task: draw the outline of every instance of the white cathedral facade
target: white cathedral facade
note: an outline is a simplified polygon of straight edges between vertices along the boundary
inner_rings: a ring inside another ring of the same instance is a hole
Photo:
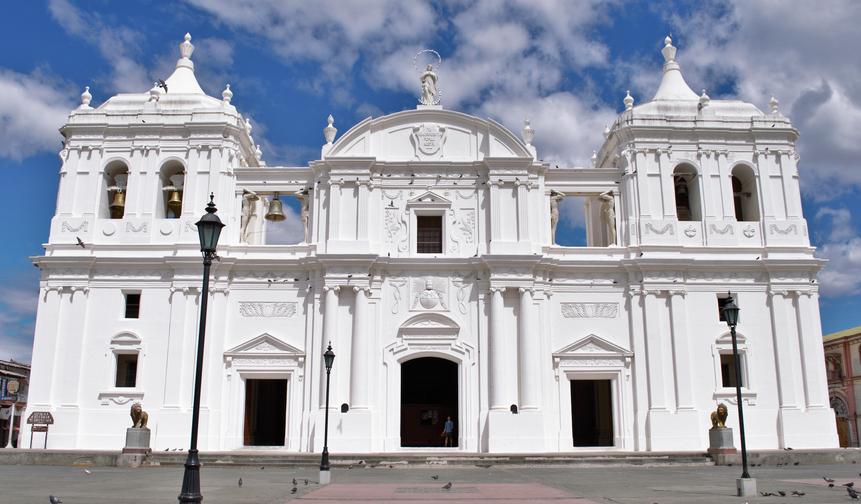
[[[555,168],[539,159],[528,122],[517,135],[494,121],[443,109],[438,103],[432,67],[422,74],[422,106],[360,122],[338,138],[330,116],[320,158],[303,167],[266,166],[228,87],[220,99],[206,95],[196,81],[188,34],[172,76],[146,93],[116,95],[95,108],[87,91],[61,131],[65,137],[56,210],[44,255],[33,259],[41,274],[28,411],[50,411],[54,419],[46,446],[57,449],[122,449],[131,405],[138,401],[149,414],[153,451],[188,447],[202,269],[196,225],[212,193],[224,227],[212,271],[203,369],[200,449],[208,452],[275,447],[289,453],[321,451],[326,384],[322,355],[330,341],[336,355],[331,375],[329,445],[332,453],[443,450],[471,453],[610,451],[704,451],[708,446],[709,415],[721,401],[728,405],[738,445],[731,338],[718,308],[729,292],[741,308],[739,335],[748,448],[836,448],[835,419],[828,400],[815,275],[823,263],[814,257],[801,205],[794,129],[773,98],[767,113],[739,100],[716,100],[694,93],[683,80],[670,38],[665,41],[663,79],[653,99],[635,106],[629,94],[590,167]],[[295,246],[265,244],[265,231],[283,196],[300,197],[306,239]],[[560,200],[584,197],[588,246],[570,247],[555,245]],[[443,447],[441,432],[448,416],[455,424],[453,447]]]

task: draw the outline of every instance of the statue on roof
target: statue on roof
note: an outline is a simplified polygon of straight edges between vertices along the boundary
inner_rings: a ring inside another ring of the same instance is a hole
[[[428,63],[420,76],[421,89],[419,101],[421,105],[430,106],[439,105],[441,93],[437,86],[438,80],[438,76],[434,69],[433,63]],[[425,53],[428,53],[436,57],[438,69],[442,62],[441,56],[435,51],[431,49],[425,49],[418,52],[415,56],[413,62],[414,68],[418,70],[417,62],[419,57]]]
[[[425,71],[421,74],[421,93],[420,102],[424,105],[435,105],[439,104],[439,100],[437,96],[437,75],[433,70],[433,64],[428,64]]]

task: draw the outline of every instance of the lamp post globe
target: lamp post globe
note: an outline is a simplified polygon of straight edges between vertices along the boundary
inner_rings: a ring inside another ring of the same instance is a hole
[[[736,304],[731,293],[722,308],[722,313],[731,333],[734,366],[735,378],[735,385],[739,423],[741,451],[743,471],[741,477],[743,479],[750,479],[747,457],[743,405],[741,389],[741,371],[737,343],[736,327],[738,323],[740,309]]]
[[[203,256],[203,274],[200,304],[200,319],[195,369],[195,373],[190,446],[186,460],[181,492],[178,497],[179,502],[186,503],[199,503],[203,500],[200,488],[200,464],[197,447],[203,359],[210,270],[222,228],[225,226],[220,220],[216,214],[217,209],[214,203],[214,195],[210,194],[210,201],[207,205],[206,212],[196,224],[198,229],[201,249]]]
[[[321,475],[321,483],[328,483],[330,466],[329,460],[328,443],[328,429],[329,407],[330,374],[335,356],[330,342],[326,351],[323,355],[324,363],[326,371],[326,392],[325,409],[324,432],[324,444],[322,454],[320,467]]]
[[[216,214],[217,209],[214,203],[214,194],[210,194],[210,201],[207,205],[206,212],[196,224],[198,229],[201,251],[205,254],[214,254],[216,249],[222,228],[225,226],[221,221]]]

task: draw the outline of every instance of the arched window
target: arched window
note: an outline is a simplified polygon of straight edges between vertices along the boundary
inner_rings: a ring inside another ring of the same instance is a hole
[[[680,165],[674,169],[673,176],[674,190],[677,219],[680,221],[698,221],[702,219],[701,213],[699,188],[697,182],[697,172],[692,166],[686,165]]]
[[[756,221],[760,220],[758,199],[757,195],[755,175],[752,169],[745,165],[739,165],[732,169],[731,179],[735,217],[737,221]]]
[[[107,165],[104,171],[104,185],[105,189],[102,193],[100,209],[101,218],[122,219],[124,214],[129,171],[127,165],[122,161],[117,161],[113,161]]]
[[[182,215],[183,195],[185,173],[183,165],[177,161],[169,161],[163,165],[160,171],[160,194],[158,197],[156,215],[165,218],[178,218]]]

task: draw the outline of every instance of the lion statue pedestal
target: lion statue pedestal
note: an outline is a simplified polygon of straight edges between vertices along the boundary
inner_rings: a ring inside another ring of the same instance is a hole
[[[726,421],[728,414],[726,404],[720,403],[715,411],[711,413],[711,418],[712,426],[709,432],[709,438],[710,444],[708,452],[717,462],[717,458],[724,458],[737,454],[733,439],[733,430],[726,427]]]
[[[140,465],[144,457],[151,452],[150,445],[150,430],[147,426],[148,420],[148,414],[142,410],[140,403],[134,403],[131,407],[130,415],[133,422],[133,426],[126,429],[126,440],[119,465],[126,466],[135,466]]]

